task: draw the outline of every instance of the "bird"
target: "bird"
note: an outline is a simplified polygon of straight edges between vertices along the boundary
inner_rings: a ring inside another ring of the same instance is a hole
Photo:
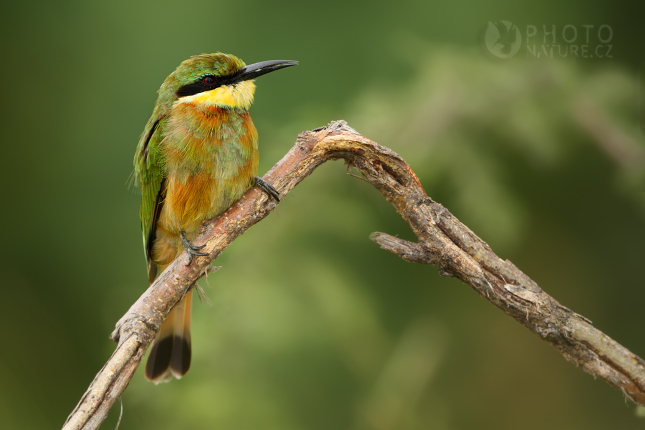
[[[513,46],[517,40],[517,27],[512,23],[508,28],[503,21],[498,21],[494,23],[494,24],[498,31],[499,35],[498,39],[493,46],[501,45],[501,48],[499,50],[501,54],[505,56],[509,55]]]
[[[189,254],[188,266],[192,263],[193,257],[209,255],[192,243],[203,221],[219,215],[253,186],[257,186],[278,201],[280,195],[269,183],[256,176],[258,168],[258,135],[248,110],[254,99],[255,86],[254,79],[262,75],[299,64],[291,60],[271,60],[247,65],[236,56],[218,52],[193,56],[183,62],[166,78],[158,91],[157,101],[138,143],[134,159],[134,175],[141,192],[140,217],[149,283],[153,283],[157,276],[185,250]],[[191,339],[190,330],[192,295],[191,289],[168,314],[152,344],[145,370],[145,377],[155,383],[166,382],[175,377],[179,379],[189,370],[191,359]]]

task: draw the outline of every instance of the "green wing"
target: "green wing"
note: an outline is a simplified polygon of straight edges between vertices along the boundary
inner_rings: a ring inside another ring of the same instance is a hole
[[[136,181],[141,188],[142,196],[140,212],[144,248],[147,261],[149,281],[153,282],[156,276],[157,268],[152,259],[152,248],[157,222],[163,203],[165,195],[165,167],[161,149],[165,117],[153,117],[149,121],[140,139],[134,161]]]

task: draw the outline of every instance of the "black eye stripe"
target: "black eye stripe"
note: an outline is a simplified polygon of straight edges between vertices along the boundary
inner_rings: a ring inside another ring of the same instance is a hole
[[[188,84],[181,87],[175,92],[178,97],[184,97],[197,94],[214,89],[226,84],[227,79],[228,77],[217,78],[217,77],[211,75],[207,75],[201,77],[193,83]]]

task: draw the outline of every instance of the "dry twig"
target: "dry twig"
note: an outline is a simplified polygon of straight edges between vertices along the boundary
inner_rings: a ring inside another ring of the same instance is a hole
[[[408,261],[439,266],[441,276],[454,276],[470,286],[506,313],[548,342],[566,358],[592,375],[597,376],[619,389],[634,402],[645,406],[645,362],[592,326],[590,321],[561,305],[509,261],[500,259],[486,244],[442,206],[427,196],[414,173],[396,153],[367,139],[340,121],[299,136],[295,146],[264,177],[284,196],[321,164],[329,160],[341,158],[361,172],[366,180],[378,189],[410,225],[418,238],[418,243],[408,242],[383,233],[375,233],[370,237],[381,246]],[[221,216],[205,223],[195,244],[204,244],[208,257],[198,257],[191,266],[186,266],[187,254],[183,254],[171,264],[118,322],[111,337],[119,344],[116,351],[96,377],[65,424],[64,429],[96,429],[105,418],[114,401],[121,395],[168,312],[206,271],[209,265],[235,238],[269,214],[277,204],[254,187]]]

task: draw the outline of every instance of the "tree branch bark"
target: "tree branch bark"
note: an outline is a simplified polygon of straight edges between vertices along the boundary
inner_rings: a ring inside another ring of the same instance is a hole
[[[396,153],[358,134],[342,120],[322,128],[300,134],[295,145],[264,177],[284,196],[321,164],[329,160],[344,159],[348,165],[357,168],[367,181],[379,190],[409,224],[418,238],[418,243],[408,242],[383,233],[373,233],[370,238],[382,247],[408,261],[439,266],[441,276],[453,276],[470,286],[496,306],[548,342],[567,359],[592,375],[599,377],[620,390],[635,403],[645,406],[645,362],[593,326],[590,321],[560,304],[508,260],[501,260],[490,247],[442,206],[427,196],[413,171]],[[192,265],[186,266],[189,256],[184,252],[167,268],[117,323],[111,338],[118,343],[116,351],[98,374],[64,425],[65,430],[98,428],[114,402],[123,392],[168,312],[207,271],[210,264],[233,240],[270,213],[278,204],[254,187],[222,215],[204,223],[195,244],[204,244],[208,257],[196,258]]]

